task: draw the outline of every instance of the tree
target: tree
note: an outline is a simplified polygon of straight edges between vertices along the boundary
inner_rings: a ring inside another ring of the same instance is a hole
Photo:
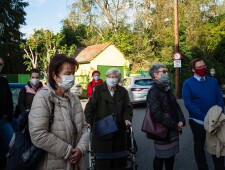
[[[34,32],[25,43],[22,43],[20,47],[24,50],[25,54],[24,55],[24,59],[27,60],[23,63],[27,66],[27,70],[29,70],[32,68],[38,68],[44,71],[45,72],[51,59],[55,53],[64,53],[69,55],[74,53],[75,51],[75,45],[72,45],[68,47],[67,45],[61,46],[60,47],[60,42],[61,42],[63,38],[61,34],[57,33],[56,35],[52,32],[48,30],[41,29],[39,30],[34,30]]]
[[[6,72],[9,73],[15,73],[19,70],[22,71],[21,68],[22,63],[21,62],[21,58],[19,57],[22,57],[21,51],[19,46],[22,40],[22,34],[19,29],[20,29],[21,25],[25,25],[25,18],[26,14],[24,10],[24,8],[29,5],[28,4],[27,2],[23,2],[23,0],[0,0],[0,56],[4,57],[6,61]]]

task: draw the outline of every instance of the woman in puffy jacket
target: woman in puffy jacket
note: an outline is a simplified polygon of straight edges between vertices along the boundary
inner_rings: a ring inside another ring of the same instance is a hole
[[[79,98],[77,96],[70,92],[70,88],[74,85],[74,74],[78,67],[78,63],[74,58],[70,58],[63,54],[56,54],[51,60],[49,65],[48,80],[47,88],[43,89],[35,95],[29,116],[29,130],[32,142],[36,146],[46,151],[44,155],[38,163],[37,170],[48,170],[52,169],[63,170],[80,170],[84,168],[82,158],[87,150],[89,139],[85,118]],[[49,123],[50,112],[54,109],[54,119],[52,124]]]

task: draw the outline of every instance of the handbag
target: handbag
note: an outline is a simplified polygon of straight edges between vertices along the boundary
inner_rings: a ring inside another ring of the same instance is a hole
[[[150,111],[150,106],[148,105],[145,116],[143,121],[142,128],[141,130],[146,133],[147,133],[147,137],[151,139],[156,140],[165,139],[167,137],[168,129],[168,128],[157,122],[156,122],[152,119],[152,115]],[[166,114],[168,116],[170,115],[167,113],[163,113]]]
[[[93,123],[95,124],[93,125],[96,136],[99,138],[107,140],[111,139],[118,130],[118,128],[115,116],[113,115],[115,114],[111,114],[111,115],[105,117]]]
[[[7,160],[6,169],[9,170],[26,170],[35,169],[35,168],[39,162],[39,161],[45,152],[45,151],[41,149],[34,146],[31,140],[28,125],[28,119],[29,111],[24,111],[26,112],[21,113],[18,119],[18,129],[15,133],[15,142],[12,148],[11,147],[7,156]],[[51,113],[49,119],[49,125],[53,125],[54,117],[54,104],[53,102]],[[50,126],[49,127],[50,130]]]

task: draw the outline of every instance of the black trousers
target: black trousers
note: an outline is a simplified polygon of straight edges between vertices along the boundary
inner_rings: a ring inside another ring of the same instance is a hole
[[[154,170],[163,170],[163,165],[165,162],[165,169],[168,170],[173,170],[173,168],[175,156],[173,156],[169,158],[159,158],[155,156],[153,163],[153,166]]]
[[[208,166],[205,151],[205,146],[206,132],[203,125],[196,123],[194,120],[190,119],[189,122],[193,134],[194,142],[194,149],[195,159],[197,164],[198,170],[207,170],[209,169]],[[224,163],[224,157],[216,158],[215,154],[214,156],[213,154],[212,157],[214,165],[215,170],[225,170]]]

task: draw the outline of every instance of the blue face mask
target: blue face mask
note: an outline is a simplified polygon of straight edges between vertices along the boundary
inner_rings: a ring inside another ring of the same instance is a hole
[[[118,82],[118,78],[106,78],[106,82],[108,86],[113,87],[115,87],[116,86]]]
[[[209,73],[212,75],[215,75],[215,71],[213,71]]]
[[[95,81],[98,81],[100,78],[100,76],[95,76],[93,77]]]

